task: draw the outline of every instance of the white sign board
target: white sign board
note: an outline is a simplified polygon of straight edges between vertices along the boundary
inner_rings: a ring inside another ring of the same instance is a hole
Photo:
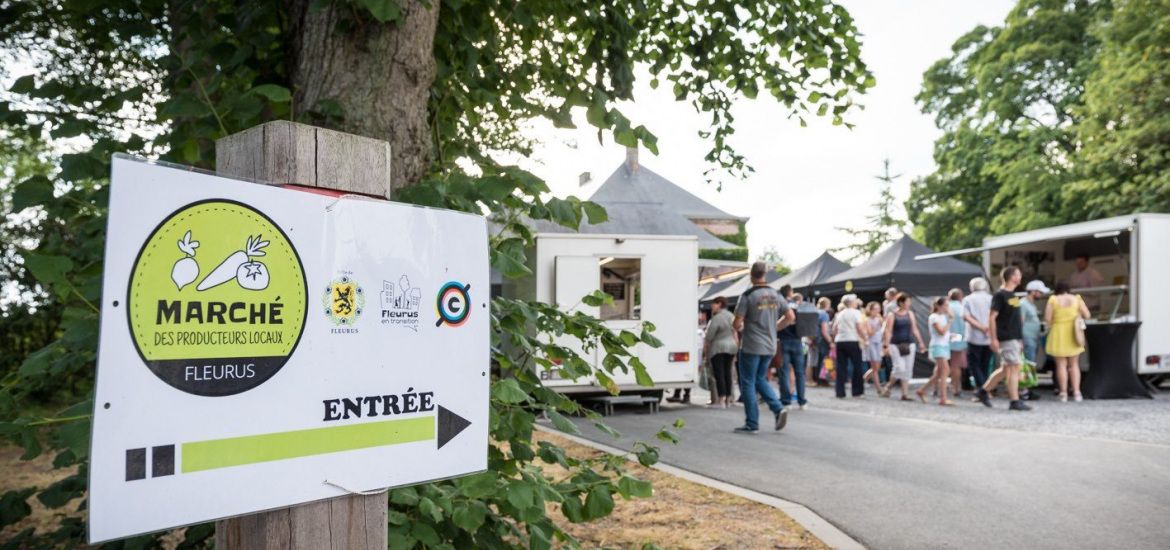
[[[489,379],[489,289],[486,221],[480,216],[360,198],[331,196],[245,182],[115,157],[112,173],[90,472],[89,541],[96,542],[371,490],[446,478],[486,470]]]

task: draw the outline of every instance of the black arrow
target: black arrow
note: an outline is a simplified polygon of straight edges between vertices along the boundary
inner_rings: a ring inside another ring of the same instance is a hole
[[[448,442],[468,427],[471,423],[470,421],[461,417],[440,405],[438,406],[437,423],[437,448],[440,449]]]

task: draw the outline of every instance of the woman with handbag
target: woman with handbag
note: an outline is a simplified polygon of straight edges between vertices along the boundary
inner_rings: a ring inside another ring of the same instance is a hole
[[[711,304],[712,315],[704,335],[704,349],[703,356],[709,363],[712,368],[715,385],[711,390],[712,400],[709,406],[727,408],[732,404],[732,363],[738,348],[738,336],[733,327],[734,316],[727,310],[725,297],[719,296]]]
[[[911,308],[911,297],[905,293],[900,293],[896,299],[896,309],[887,315],[884,335],[883,352],[891,357],[893,368],[883,394],[888,397],[895,382],[899,384],[902,401],[913,401],[908,395],[915,359],[915,353],[920,350],[925,353],[926,349]]]
[[[1079,356],[1085,351],[1084,338],[1085,319],[1090,318],[1091,314],[1083,299],[1078,295],[1071,294],[1069,283],[1061,281],[1056,283],[1053,295],[1046,304],[1045,320],[1050,326],[1045,352],[1054,359],[1060,402],[1067,402],[1070,382],[1074,400],[1078,402],[1082,401],[1082,395],[1080,390],[1081,374],[1079,366]]]

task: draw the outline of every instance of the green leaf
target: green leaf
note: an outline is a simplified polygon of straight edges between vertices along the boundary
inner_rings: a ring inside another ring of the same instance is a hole
[[[577,229],[580,224],[580,215],[578,209],[570,202],[566,200],[558,198],[552,198],[546,202],[552,221],[558,224],[571,229]]]
[[[502,240],[492,249],[492,264],[504,277],[515,278],[530,275],[531,271],[527,265],[527,257],[525,244],[523,240],[518,238],[510,238]]]
[[[419,522],[412,527],[410,534],[419,541],[431,546],[435,546],[439,544],[441,540],[438,534],[431,525]]]
[[[522,510],[530,507],[534,505],[536,492],[532,482],[524,480],[516,480],[508,485],[506,492],[506,498],[508,502],[518,509]]]
[[[497,488],[495,473],[491,472],[484,472],[474,475],[460,478],[456,483],[462,493],[469,498],[478,499],[486,497],[495,493]]]
[[[435,523],[441,522],[443,518],[443,511],[429,498],[423,497],[419,499],[418,506],[419,512],[430,517]]]
[[[614,506],[614,502],[608,486],[598,486],[591,489],[588,494],[585,503],[585,515],[590,519],[595,519],[607,516],[612,512]]]
[[[57,444],[69,450],[77,457],[84,457],[88,455],[90,443],[90,431],[91,423],[88,419],[70,422],[61,426],[55,430],[54,434]]]
[[[251,89],[250,93],[259,95],[273,102],[280,103],[290,102],[292,95],[288,88],[275,84],[262,84]]]
[[[16,79],[8,90],[14,94],[27,94],[31,92],[35,89],[35,79],[33,74],[29,74]]]
[[[496,399],[505,403],[514,404],[523,402],[527,400],[529,396],[519,385],[519,383],[514,378],[507,378],[494,383],[492,389],[492,396]]]
[[[27,488],[23,489],[6,491],[0,499],[0,528],[10,525],[18,521],[23,519],[31,514],[31,508],[27,500],[36,490],[32,488]]]
[[[71,119],[62,122],[51,131],[51,136],[56,139],[75,137],[87,132],[91,125],[81,120]]]
[[[58,481],[52,484],[46,489],[37,495],[38,500],[48,508],[58,508],[63,506],[75,498],[82,496],[86,489],[86,479],[80,475],[75,474]]]
[[[619,493],[628,500],[633,497],[644,498],[650,498],[653,494],[651,482],[641,480],[627,476],[622,476],[619,480],[618,485]]]
[[[638,357],[632,357],[628,360],[630,365],[634,371],[637,384],[646,387],[652,387],[654,383],[645,366]]]
[[[360,0],[360,2],[380,23],[388,23],[398,20],[401,14],[397,0]]]
[[[601,128],[608,127],[606,120],[606,116],[608,111],[606,106],[607,100],[604,94],[598,92],[594,94],[591,104],[587,109],[586,116],[588,123],[596,127]]]
[[[596,203],[589,201],[584,201],[582,204],[583,209],[588,219],[588,223],[593,224],[599,224],[608,221],[608,214],[604,207]]]
[[[407,515],[401,512],[393,510],[388,510],[388,520],[389,524],[394,525],[404,525],[408,523],[409,519]]]
[[[591,307],[599,307],[603,305],[614,305],[613,296],[600,290],[596,290],[582,297],[582,303]]]
[[[576,425],[560,413],[554,410],[548,410],[547,413],[553,424],[558,430],[566,433],[575,434],[579,433],[579,430]]]
[[[417,491],[412,487],[403,487],[391,491],[390,496],[390,502],[407,506],[416,506],[419,500]]]
[[[22,256],[24,260],[24,265],[41,284],[48,286],[60,285],[66,281],[66,273],[73,268],[72,262],[68,257],[55,255],[42,255],[26,251]]]
[[[565,499],[561,504],[561,510],[563,515],[571,522],[576,523],[580,523],[588,520],[585,514],[580,498],[574,495],[567,495]]]
[[[487,507],[483,502],[477,501],[469,501],[461,505],[458,505],[455,509],[452,519],[456,526],[470,533],[475,533],[485,522],[487,511]]]
[[[530,536],[529,541],[530,550],[546,550],[551,548],[551,539],[549,534],[540,525],[533,523],[527,523],[526,527]]]
[[[53,187],[52,183],[49,179],[42,176],[36,176],[25,180],[17,185],[13,193],[12,202],[14,213],[19,212],[28,207],[45,204],[53,200]]]

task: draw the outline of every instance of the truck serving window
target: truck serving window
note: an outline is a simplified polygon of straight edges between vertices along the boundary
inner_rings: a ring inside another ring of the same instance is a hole
[[[600,319],[605,320],[641,320],[641,258],[621,258],[605,257],[598,261],[601,291],[613,297],[613,305],[605,304],[600,309]]]

